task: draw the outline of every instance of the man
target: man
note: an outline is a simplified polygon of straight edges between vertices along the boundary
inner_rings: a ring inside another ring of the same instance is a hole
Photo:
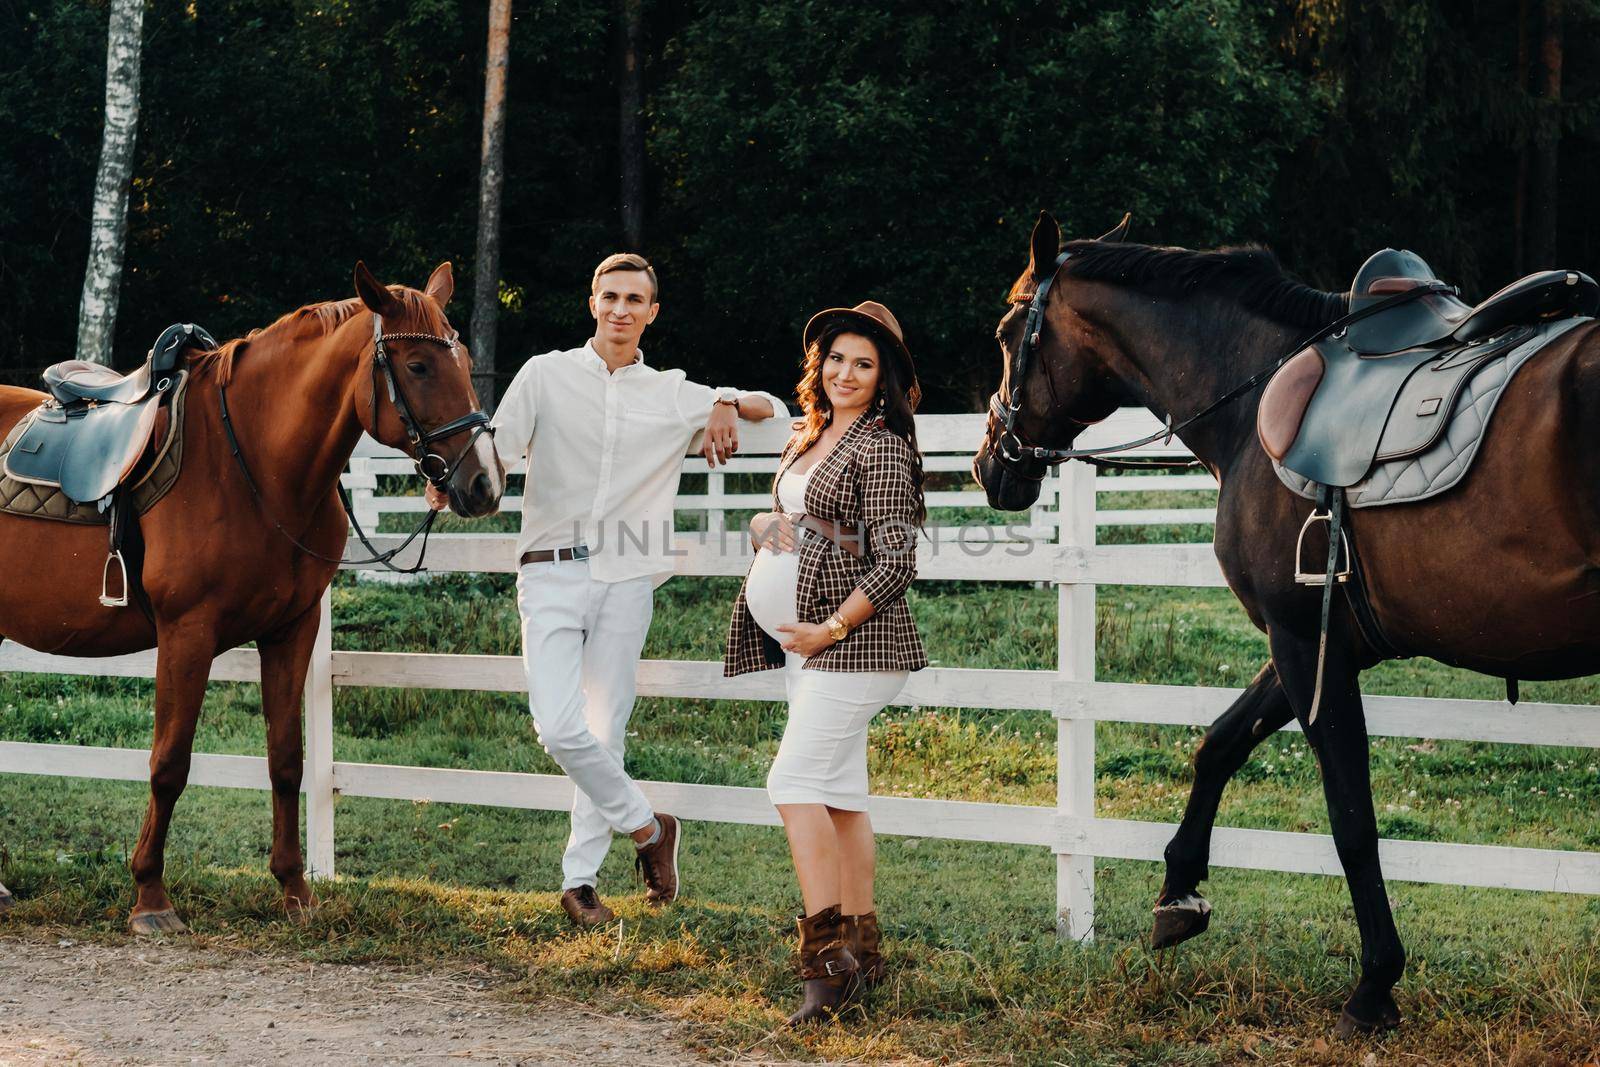
[[[788,409],[772,395],[714,388],[688,381],[683,371],[645,365],[637,341],[659,313],[657,273],[641,255],[619,254],[606,258],[594,272],[588,306],[596,324],[594,337],[582,347],[535,356],[521,368],[499,403],[493,422],[497,452],[507,467],[527,457],[517,590],[530,706],[541,743],[577,786],[563,866],[562,907],[577,926],[592,927],[614,919],[594,888],[614,830],[631,835],[651,905],[675,900],[680,886],[677,858],[682,827],[674,816],[656,812],[624,770],[624,742],[635,697],[636,670],[653,609],[653,589],[672,574],[673,507],[685,455],[702,432],[704,457],[712,468],[738,451],[738,419],[760,421]],[[438,509],[445,500],[430,488],[429,502]]]

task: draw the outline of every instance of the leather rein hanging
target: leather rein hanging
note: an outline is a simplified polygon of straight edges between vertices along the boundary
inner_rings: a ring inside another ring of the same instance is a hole
[[[989,442],[988,452],[1012,475],[1031,481],[1042,481],[1045,471],[1035,475],[1021,471],[1020,464],[1029,458],[1053,466],[1077,458],[1097,465],[1136,468],[1191,467],[1195,460],[1168,461],[1108,460],[1101,458],[1125,452],[1159,440],[1169,443],[1176,434],[1265,382],[1291,357],[1328,335],[1341,336],[1350,325],[1383,310],[1435,293],[1457,294],[1460,290],[1441,281],[1419,285],[1343,317],[1309,334],[1266,369],[1255,374],[1176,425],[1169,412],[1161,429],[1137,440],[1091,448],[1050,448],[1024,443],[1014,426],[1021,410],[1021,385],[1029,366],[1029,359],[1041,338],[1049,292],[1072,252],[1064,251],[1058,255],[1051,275],[1039,283],[1029,304],[1025,328],[1010,366],[1010,402],[1002,401],[998,389],[990,396],[989,413],[998,420],[1003,432]]]
[[[494,434],[489,415],[480,408],[428,431],[420,424],[396,377],[385,344],[387,340],[424,341],[442,345],[455,354],[460,334],[454,331],[447,337],[415,332],[384,334],[382,316],[374,312],[371,400],[369,408],[375,429],[378,416],[378,380],[381,373],[386,383],[389,400],[401,422],[409,444],[409,454],[419,474],[443,492],[481,434]],[[414,574],[423,570],[429,535],[438,513],[430,508],[419,526],[397,546],[381,553],[372,543],[360,523],[342,482],[336,485],[341,505],[360,542],[372,556],[356,560],[328,557],[303,544],[269,513],[258,485],[243,457],[228,406],[226,385],[219,385],[219,401],[222,424],[234,457],[259,510],[292,545],[319,560],[346,565],[379,564],[396,573]],[[471,436],[452,464],[428,447],[436,441],[470,429]],[[423,542],[416,564],[401,569],[391,561],[421,536]]]

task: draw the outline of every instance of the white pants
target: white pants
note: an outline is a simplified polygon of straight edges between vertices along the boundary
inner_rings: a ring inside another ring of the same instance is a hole
[[[520,568],[517,585],[530,708],[541,744],[576,785],[569,838],[563,860],[563,890],[593,884],[610,845],[612,831],[630,833],[649,824],[654,814],[644,795],[624,771],[624,743],[635,697],[637,667],[653,610],[653,578],[647,577],[612,583],[593,580],[587,559],[528,564]]]
[[[766,784],[773,805],[819,803],[839,810],[866,811],[868,792],[867,743],[870,720],[900,693],[909,675],[907,671],[839,672],[803,669],[805,657],[786,652],[785,679],[789,708],[784,734]]]

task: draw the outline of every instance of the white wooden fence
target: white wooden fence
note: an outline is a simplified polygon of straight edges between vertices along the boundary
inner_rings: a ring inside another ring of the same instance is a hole
[[[1054,584],[1058,589],[1058,664],[1056,670],[930,668],[912,675],[899,704],[1051,712],[1058,724],[1058,796],[1054,807],[875,796],[870,809],[880,833],[1049,847],[1058,857],[1058,927],[1063,937],[1092,937],[1095,857],[1159,860],[1173,825],[1095,817],[1095,722],[1108,721],[1205,726],[1228,706],[1239,690],[1095,682],[1095,588],[1100,585],[1219,587],[1223,580],[1210,545],[1097,545],[1094,534],[1109,513],[1096,508],[1096,492],[1214,488],[1207,475],[1101,476],[1074,462],[1052,479],[1020,538],[1049,529],[1050,540],[1001,540],[985,550],[989,535],[956,537],[948,529],[919,544],[919,578]],[[564,776],[360,764],[334,760],[333,705],[335,687],[371,686],[521,692],[527,687],[519,657],[336,651],[327,602],[306,690],[308,862],[315,876],[334,874],[335,797],[342,795],[556,810],[569,806],[572,786]],[[1590,706],[1374,696],[1366,701],[1372,734],[1600,748],[1600,715]],[[1380,848],[1387,876],[1400,880],[1600,894],[1600,853],[1409,841],[1384,841]],[[721,512],[766,506],[766,493],[725,493],[722,474],[712,474],[706,493],[680,497],[679,506],[713,514],[707,532],[679,535],[678,571],[685,575],[741,575],[748,566],[749,549],[741,531],[722,531]],[[1218,827],[1210,862],[1222,866],[1334,875],[1341,873],[1331,837]],[[783,687],[776,671],[725,679],[717,662],[650,660],[640,664],[638,692],[641,696],[780,701]],[[0,744],[0,772],[138,780],[146,778],[148,751],[8,742]],[[778,820],[763,790],[663,782],[640,783],[655,806],[694,819],[776,826]],[[435,571],[513,572],[514,536],[491,534],[437,536],[427,558]],[[930,471],[965,471],[982,434],[981,416],[919,417],[919,435]],[[0,670],[152,677],[153,653],[99,661],[46,656],[8,644],[0,647]],[[199,785],[266,789],[264,758],[196,754],[190,781]],[[409,463],[368,447],[355,459],[349,481],[363,495],[364,518],[416,505],[376,496],[378,475],[410,471]],[[732,471],[771,471],[786,431],[779,425],[747,428]],[[1085,444],[1133,439],[1155,429],[1148,413],[1122,412],[1086,433]],[[260,665],[254,650],[235,650],[217,658],[215,680],[256,681]],[[1141,514],[1140,522],[1210,522],[1211,509],[1171,509]],[[982,505],[981,494],[940,490],[929,494],[934,509]],[[691,457],[684,469],[704,473],[704,462]]]

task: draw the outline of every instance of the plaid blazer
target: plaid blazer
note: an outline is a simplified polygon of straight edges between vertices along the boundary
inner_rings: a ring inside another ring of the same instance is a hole
[[[875,607],[876,613],[842,640],[806,660],[804,668],[844,672],[918,670],[928,665],[926,655],[904,596],[916,573],[916,529],[913,522],[914,484],[911,447],[905,439],[881,426],[872,416],[858,416],[833,448],[811,471],[805,490],[806,513],[838,524],[843,538],[856,539],[866,550],[862,558],[851,555],[825,536],[801,528],[796,603],[800,621],[822,624],[859,587]],[[724,660],[725,676],[785,666],[786,656],[780,645],[761,629],[749,612],[742,587],[732,611]],[[793,439],[783,454],[773,485],[774,510],[780,510],[776,483],[798,456]]]

